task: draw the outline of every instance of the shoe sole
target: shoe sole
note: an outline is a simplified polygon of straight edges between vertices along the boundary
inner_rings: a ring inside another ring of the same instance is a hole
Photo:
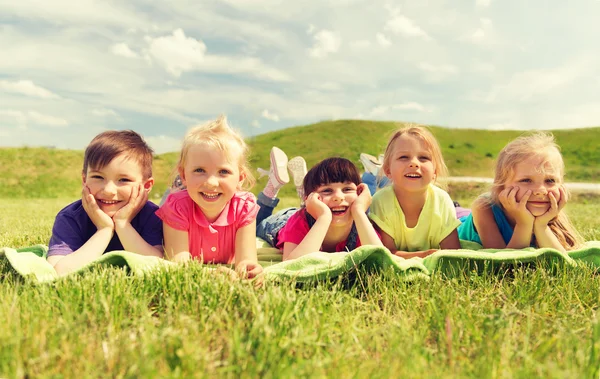
[[[276,178],[281,184],[285,184],[289,182],[289,176],[287,171],[288,159],[286,154],[279,148],[273,147],[270,154],[271,166],[273,168],[273,172]]]
[[[298,187],[302,185],[304,177],[307,173],[307,169],[305,160],[301,157],[293,157],[288,163],[288,168],[291,172],[293,177],[294,185]]]

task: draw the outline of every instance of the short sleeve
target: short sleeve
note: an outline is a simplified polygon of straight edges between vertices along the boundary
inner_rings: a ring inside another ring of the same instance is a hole
[[[62,256],[68,255],[77,250],[86,242],[82,233],[77,226],[76,221],[67,215],[59,213],[56,218],[53,227],[48,250],[47,256],[57,255]]]
[[[283,228],[279,232],[277,238],[277,248],[282,249],[285,242],[287,242],[296,244],[300,244],[305,237],[308,233],[310,229],[306,220],[306,212],[303,208],[293,214],[288,220]]]
[[[394,199],[390,199],[388,192],[391,187],[387,187],[375,193],[369,211],[368,216],[379,229],[394,238],[395,234],[392,213],[395,208]]]
[[[439,196],[440,212],[439,212],[441,219],[440,242],[444,239],[456,229],[462,223],[456,217],[456,212],[454,204],[448,193],[440,189],[438,193]]]
[[[144,214],[137,214],[145,220],[139,231],[140,236],[149,244],[153,246],[159,246],[163,244],[163,227],[162,220],[158,217],[156,213],[158,208],[153,202],[148,202],[143,209]]]
[[[251,223],[255,220],[258,213],[260,207],[257,203],[256,198],[252,193],[248,192],[244,192],[236,194],[237,200],[235,206],[236,222],[237,228],[241,228]]]
[[[173,193],[169,195],[166,201],[155,213],[164,223],[177,230],[188,231],[190,227],[190,221],[193,216],[193,201],[189,196],[188,191],[178,191],[180,192]]]

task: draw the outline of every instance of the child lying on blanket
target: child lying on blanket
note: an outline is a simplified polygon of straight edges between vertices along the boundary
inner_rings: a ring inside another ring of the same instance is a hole
[[[255,239],[256,233],[256,217],[259,207],[253,194],[241,189],[253,185],[254,179],[247,166],[248,147],[241,136],[229,126],[225,117],[221,116],[215,120],[190,129],[184,139],[177,168],[184,189],[170,194],[156,214],[163,220],[165,251],[166,258],[174,261],[185,262],[193,259],[209,263],[235,263],[236,270],[244,277],[253,278],[262,272],[262,267],[258,264]]]
[[[96,136],[85,150],[82,175],[82,199],[67,206],[57,214],[54,224],[47,254],[47,259],[59,275],[67,274],[80,268],[93,261],[106,252],[117,250],[126,250],[143,255],[162,257],[162,222],[155,214],[157,206],[148,200],[148,194],[152,188],[154,181],[152,177],[152,149],[148,146],[140,135],[132,131],[107,131]]]
[[[571,250],[580,247],[582,240],[563,210],[569,196],[563,185],[564,163],[558,146],[550,133],[538,132],[522,136],[508,143],[499,154],[497,159],[494,179],[490,193],[484,194],[476,199],[472,207],[472,214],[465,219],[459,229],[459,235],[461,239],[474,241],[482,244],[484,248],[511,248],[518,249],[531,246],[555,248],[560,251]]]
[[[427,129],[416,126],[408,126],[396,131],[389,140],[384,154],[382,171],[393,184],[375,192],[369,216],[381,231],[383,244],[395,255],[406,258],[428,256],[438,249],[459,249],[460,245],[456,229],[460,223],[456,216],[455,207],[448,193],[434,184],[441,178],[447,176],[447,169],[438,144],[435,138]]]
[[[283,251],[283,260],[293,259],[318,251],[330,252],[349,251],[361,245],[382,245],[379,237],[365,213],[371,204],[371,196],[367,186],[361,183],[359,171],[352,162],[343,158],[327,158],[313,167],[306,173],[306,165],[302,157],[296,157],[288,161],[286,154],[275,146],[271,151],[271,165],[268,182],[264,190],[258,195],[258,202],[261,207],[257,220],[257,235]],[[272,215],[273,210],[279,201],[277,194],[280,188],[289,182],[288,167],[292,175],[299,194],[304,201],[302,208],[289,208]]]

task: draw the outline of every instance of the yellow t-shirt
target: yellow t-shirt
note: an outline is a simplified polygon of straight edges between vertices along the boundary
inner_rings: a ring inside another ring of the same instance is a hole
[[[417,223],[413,228],[407,227],[404,214],[397,199],[392,186],[385,187],[374,194],[369,213],[370,219],[383,231],[393,238],[397,249],[403,251],[420,251],[430,249],[439,249],[441,241],[460,225],[460,221],[456,217],[455,207],[448,193],[436,186],[430,185],[427,191],[427,197]]]

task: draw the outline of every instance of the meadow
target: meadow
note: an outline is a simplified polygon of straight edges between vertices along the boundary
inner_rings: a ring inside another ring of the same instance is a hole
[[[368,273],[361,270],[333,281],[301,286],[294,283],[267,283],[261,288],[207,273],[200,265],[189,265],[143,277],[130,276],[122,269],[104,268],[44,285],[31,285],[3,266],[0,287],[0,377],[339,377],[598,377],[600,370],[600,276],[590,267],[519,267],[496,275],[467,273],[452,278],[434,275],[429,281],[404,282],[390,272]],[[0,246],[18,247],[48,243],[55,214],[78,196],[81,152],[25,148],[0,150]],[[575,193],[566,210],[586,240],[600,240],[600,193]],[[290,153],[309,151],[311,146],[302,147],[302,128],[292,128],[287,141],[276,132],[250,140],[256,150],[251,165],[266,167],[270,145],[274,143]],[[479,151],[471,172],[448,160],[452,174],[477,176],[486,171],[485,153],[496,154],[491,144],[504,145],[495,137],[470,141],[465,131],[461,144],[469,143]],[[590,181],[598,177],[598,170],[581,162],[599,152],[591,146],[580,150],[581,160],[569,152],[570,160],[578,169],[570,180]],[[454,199],[467,206],[486,186],[482,184],[454,184],[448,189]],[[358,152],[377,153],[382,143],[349,147],[341,140],[342,154],[358,162]],[[162,154],[155,165],[155,176],[166,177],[177,155]],[[323,142],[322,149],[307,158],[309,165],[330,154],[330,142]],[[292,188],[279,206],[297,205]],[[168,180],[163,178],[153,192],[157,200]],[[590,140],[588,135],[580,135],[583,147]],[[443,140],[446,157],[450,140]],[[562,151],[575,151],[568,142]],[[318,129],[306,126],[305,133]],[[454,131],[436,131],[436,135]]]

